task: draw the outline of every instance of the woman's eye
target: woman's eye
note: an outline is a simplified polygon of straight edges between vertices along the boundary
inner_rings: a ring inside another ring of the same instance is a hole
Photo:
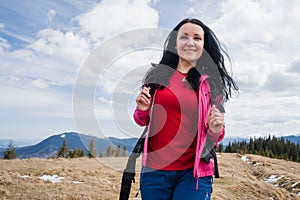
[[[193,38],[198,41],[203,39],[199,37],[195,37],[197,38]]]
[[[189,38],[186,36],[181,36],[180,39],[181,39],[185,40]]]

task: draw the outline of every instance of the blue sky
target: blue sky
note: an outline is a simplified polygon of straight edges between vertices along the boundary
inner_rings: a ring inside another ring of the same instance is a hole
[[[132,113],[135,105],[134,101],[139,85],[137,84],[150,62],[157,62],[161,55],[159,50],[138,50],[122,55],[109,66],[98,66],[97,70],[91,72],[97,79],[91,107],[99,130],[88,128],[90,116],[85,117],[74,114],[74,93],[79,75],[86,69],[90,60],[96,65],[102,63],[92,56],[93,53],[101,56],[101,48],[106,42],[117,50],[123,44],[113,43],[123,32],[132,31],[136,34],[143,28],[162,30],[170,30],[182,19],[188,17],[197,17],[211,28],[226,47],[234,63],[231,70],[240,87],[240,94],[229,101],[226,105],[226,120],[227,136],[251,137],[271,134],[280,135],[300,134],[300,128],[300,26],[300,1],[292,0],[287,3],[283,0],[275,0],[271,3],[267,0],[221,0],[205,0],[201,1],[189,0],[175,2],[170,0],[161,1],[157,0],[140,1],[136,0],[127,0],[121,1],[111,0],[95,1],[91,0],[83,1],[75,0],[53,1],[12,1],[0,0],[0,125],[0,138],[16,139],[25,138],[43,139],[50,135],[67,131],[77,131],[98,136],[108,136],[125,137],[138,136],[141,129],[132,122]],[[117,88],[120,84],[124,95],[119,95]],[[155,41],[164,40],[163,36],[157,35]],[[79,126],[78,121],[87,124],[86,128]],[[127,102],[118,106],[118,101]],[[134,83],[131,87],[127,82]],[[108,50],[104,55],[110,55]]]

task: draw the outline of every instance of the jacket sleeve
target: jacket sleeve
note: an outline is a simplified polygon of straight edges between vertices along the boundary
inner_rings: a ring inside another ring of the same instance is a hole
[[[140,110],[137,108],[136,107],[134,114],[134,116],[133,116],[136,123],[140,126],[145,126],[149,124],[150,118],[149,114],[149,110],[145,111]]]
[[[222,130],[218,133],[213,133],[208,127],[207,133],[207,137],[212,141],[215,143],[218,143],[222,141],[225,135],[225,126],[223,126]]]
[[[209,129],[208,125],[206,125],[207,129],[207,135],[210,140],[217,144],[222,141],[225,135],[225,124],[222,129],[219,133],[214,133]],[[220,112],[224,113],[225,111],[224,107],[223,106],[221,101],[222,101],[220,96],[217,96],[214,101],[215,102],[217,107],[220,111]]]

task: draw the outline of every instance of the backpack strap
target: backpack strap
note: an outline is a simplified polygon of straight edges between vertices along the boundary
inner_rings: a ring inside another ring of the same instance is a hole
[[[219,178],[220,177],[219,175],[218,164],[216,152],[216,148],[214,144],[209,140],[207,140],[204,147],[201,155],[201,159],[205,161],[206,165],[207,164],[209,163],[211,158],[215,159],[214,160],[214,172],[215,178]]]
[[[218,166],[218,162],[216,152],[216,148],[214,147],[211,151],[212,157],[213,155],[214,163],[214,170],[215,178],[220,178]]]
[[[131,185],[133,183],[135,183],[135,172],[136,160],[140,155],[143,150],[145,138],[148,128],[148,126],[146,126],[141,136],[138,140],[133,150],[128,159],[126,167],[124,171],[123,171],[121,187],[120,193],[119,200],[128,200],[130,195]]]

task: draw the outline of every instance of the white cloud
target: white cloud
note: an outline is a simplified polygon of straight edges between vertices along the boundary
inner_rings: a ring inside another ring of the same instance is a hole
[[[8,42],[8,41],[0,37],[0,56],[2,56],[3,52],[3,51],[8,50],[11,46]]]
[[[220,1],[218,0],[203,0],[199,1],[195,0],[185,0],[188,1],[183,3],[189,6],[187,13],[188,17],[194,17],[200,19],[202,22],[206,23],[210,23],[220,16]],[[182,16],[183,18],[186,16]],[[186,5],[181,5],[184,6]]]
[[[294,73],[298,73],[296,74],[300,75],[300,55],[299,55],[295,57],[292,61],[288,67],[288,72]]]
[[[286,2],[278,0],[271,3],[265,0],[259,1],[246,0],[241,2],[236,0],[227,0],[221,2],[221,11],[223,14],[213,25],[214,29],[222,33],[222,38],[227,42],[253,41],[266,42],[274,41],[275,39],[289,36],[299,30],[299,28],[294,26],[299,20],[299,2],[295,0],[290,1],[288,4]],[[292,26],[294,30],[291,30]]]
[[[233,73],[238,78],[241,90],[238,98],[231,99],[226,107],[226,123],[228,135],[243,136],[268,134],[271,132],[280,134],[299,133],[300,117],[295,111],[300,109],[299,100],[299,56],[300,8],[299,1],[292,0],[287,3],[281,0],[275,0],[271,3],[267,0],[256,1],[250,0],[241,1],[235,0],[208,0],[200,1],[188,0],[182,12],[195,17],[201,17],[228,48],[230,55],[235,63]],[[26,42],[16,48],[11,49],[12,42],[0,37],[0,56],[1,65],[0,88],[1,94],[5,94],[1,99],[0,105],[3,118],[11,113],[24,117],[19,122],[30,116],[35,119],[45,116],[52,117],[59,120],[66,117],[72,118],[72,89],[79,66],[93,49],[103,44],[123,32],[148,27],[157,28],[159,17],[158,12],[162,5],[157,3],[158,11],[151,7],[159,1],[153,0],[144,1],[134,0],[119,1],[115,0],[104,0],[99,3],[92,1],[84,4],[73,0],[67,3],[78,9],[71,13],[61,13],[63,9],[59,4],[49,2],[43,6],[43,11],[39,15],[31,16],[30,20],[38,24],[35,16],[43,16],[43,25],[36,35],[26,34],[22,31],[9,31],[6,24],[0,24],[0,31],[5,35]],[[132,120],[132,112],[135,106],[135,98],[139,90],[141,80],[147,65],[151,62],[157,62],[161,55],[160,51],[146,49],[142,50],[135,47],[158,47],[157,43],[163,44],[165,36],[157,34],[153,35],[142,34],[138,31],[132,33],[131,37],[114,40],[104,52],[95,52],[94,60],[90,61],[91,67],[86,68],[93,83],[87,86],[97,87],[93,98],[97,98],[93,112],[101,122],[102,126],[107,126],[107,130],[111,129],[114,122],[127,132],[130,127],[138,133],[137,128]],[[168,27],[172,21],[167,8],[162,18],[163,25]],[[119,57],[113,58],[110,63],[102,63],[104,59],[116,52],[120,52]],[[88,8],[92,8],[69,21],[75,14]],[[10,128],[6,128],[7,132],[19,132]],[[44,133],[46,122],[40,128]],[[62,14],[65,21],[59,21]],[[23,12],[20,6],[18,13]],[[63,121],[60,127],[65,127]],[[99,68],[106,69],[99,72]],[[62,28],[50,28],[54,26]],[[113,122],[107,123],[113,118]],[[25,125],[20,127],[29,127]]]
[[[47,85],[46,81],[39,79],[35,79],[37,80],[33,80],[32,82],[37,88],[44,89],[48,87],[48,83]]]
[[[225,14],[217,21],[218,25],[222,25],[222,27],[227,29],[229,28],[232,30],[229,32],[222,31],[222,34],[226,42],[231,41],[235,42],[244,41],[253,41],[268,42],[274,39],[274,35],[268,31],[263,31],[267,29],[266,25],[269,25],[272,19],[272,16],[265,12],[265,8],[261,7],[258,1],[240,1],[230,0],[222,3],[222,10]]]
[[[51,21],[55,18],[56,14],[56,11],[52,9],[51,8],[48,12],[48,20]]]
[[[187,12],[188,15],[192,15],[196,14],[195,9],[193,8],[189,8]]]
[[[300,107],[300,97],[295,94],[293,96],[279,97],[274,97],[272,93],[268,92],[258,92],[249,93],[242,91],[239,97],[231,100],[226,105],[226,109],[227,113],[225,117],[226,119],[226,127],[228,136],[242,136],[257,135],[255,136],[267,135],[272,132],[279,135],[292,134],[299,132],[299,128],[300,120],[300,114],[294,110]]]
[[[102,103],[106,104],[110,104],[111,106],[112,101],[107,99],[107,98],[103,96],[99,96],[101,97],[98,97],[98,100]]]
[[[87,55],[89,53],[90,49],[89,43],[87,39],[82,37],[81,36],[70,31],[64,33],[59,30],[47,29],[43,29],[38,32],[38,39],[33,43],[30,46],[31,49],[38,54],[54,56],[57,58],[63,58],[64,60],[78,65]]]
[[[259,1],[246,0],[241,2],[236,0],[226,0],[220,2],[220,11],[221,15],[212,23],[211,27],[223,43],[228,47],[229,53],[236,64],[235,70],[244,85],[246,79],[253,86],[264,84],[273,72],[277,72],[286,73],[290,64],[290,60],[295,59],[298,53],[300,38],[297,36],[300,31],[299,23],[300,25],[300,2],[295,0],[290,1],[288,4],[284,1],[276,0],[271,3],[265,0]]]
[[[299,23],[300,25],[300,2],[296,0],[292,0],[287,3],[283,1],[279,0],[272,1],[272,3],[266,0],[258,1],[246,0],[244,1],[230,0],[221,1],[221,16],[212,23],[211,27],[219,37],[232,51],[240,56],[244,59],[248,56],[247,62],[256,61],[263,61],[263,58],[266,54],[264,60],[270,62],[280,62],[282,63],[292,59],[298,48],[297,44],[300,44],[300,38],[295,36],[300,32]],[[245,50],[252,47],[255,46],[256,50],[250,55],[247,54],[250,50]],[[254,57],[255,53],[259,57]],[[270,55],[273,55],[270,60]],[[245,51],[242,54],[241,51]]]
[[[285,92],[291,95],[292,95],[300,91],[300,75],[295,73],[276,72],[276,71],[269,74],[265,83],[264,86],[265,89],[278,93],[279,92]]]
[[[34,52],[28,49],[19,49],[11,52],[7,52],[7,57],[6,61],[12,61],[8,65],[20,66],[18,62],[18,61],[22,62],[22,60],[29,62],[37,58],[37,57]],[[15,65],[14,65],[13,61],[16,61]]]
[[[97,41],[100,39],[111,37],[113,35],[118,33],[140,28],[150,28],[157,27],[158,21],[158,15],[157,11],[150,7],[146,1],[132,0],[134,1],[124,0],[126,1],[108,0],[103,0],[89,12],[81,15],[77,18],[80,27],[83,32],[89,34],[92,40]]]
[[[29,111],[33,111],[38,109],[45,108],[48,110],[52,110],[52,113],[59,112],[53,108],[60,105],[66,100],[64,94],[58,92],[54,92],[50,90],[39,90],[39,88],[32,87],[33,83],[29,82],[28,85],[23,83],[27,83],[18,78],[13,80],[6,80],[6,83],[2,82],[0,89],[2,94],[1,101],[0,107],[4,110],[9,109],[19,109],[20,112],[21,109]],[[18,80],[24,86],[19,86]]]
[[[59,56],[51,55],[52,56],[37,54],[29,49],[23,49],[10,52],[4,52],[4,56],[2,58],[2,77],[17,77],[21,80],[19,82],[15,82],[11,83],[17,88],[25,86],[23,85],[32,84],[32,80],[48,80],[47,83],[53,86],[58,86],[69,85],[73,84],[75,78],[77,65],[71,64],[68,60],[60,58]],[[1,80],[5,82],[4,78]]]
[[[146,72],[147,69],[149,69],[151,62],[157,62],[160,57],[162,50],[157,50],[149,49],[147,50],[136,50],[127,54],[123,55],[116,60],[111,65],[107,67],[107,70],[102,74],[99,82],[98,83],[99,88],[106,93],[110,95],[117,93],[131,94],[135,87],[139,87],[138,82],[142,80],[143,76]],[[137,58],[143,58],[141,59],[135,59]]]
[[[147,1],[153,4],[155,4],[159,2],[161,0],[149,0]]]

